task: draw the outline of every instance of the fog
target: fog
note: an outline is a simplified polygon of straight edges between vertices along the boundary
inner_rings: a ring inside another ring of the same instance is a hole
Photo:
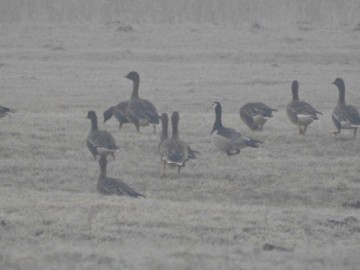
[[[214,0],[95,0],[0,0],[0,23],[11,23],[38,24],[47,23],[52,24],[75,23],[108,23],[114,21],[119,21],[123,23],[154,24],[210,23],[217,24],[252,24],[282,26],[303,23],[310,23],[326,27],[329,26],[346,25],[354,27],[360,22],[360,0],[304,0],[300,1],[278,0],[230,0],[226,1]]]

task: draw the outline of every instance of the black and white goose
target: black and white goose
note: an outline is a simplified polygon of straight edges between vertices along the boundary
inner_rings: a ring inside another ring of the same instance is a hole
[[[273,117],[272,112],[277,112],[277,110],[270,107],[260,102],[249,102],[251,103],[247,103],[241,107],[239,112],[241,120],[252,130],[257,130],[262,131],[264,125],[268,119]]]
[[[299,100],[298,90],[299,88],[299,84],[296,80],[292,82],[291,91],[292,89],[292,100],[288,104],[286,108],[286,112],[289,119],[293,124],[297,125],[299,130],[299,134],[305,135],[308,126],[315,120],[319,119],[317,115],[318,114],[322,115],[322,113],[316,110],[313,106],[308,103],[304,101]]]
[[[180,140],[180,138],[178,128],[179,119],[179,114],[176,110],[175,112],[173,112],[171,117],[172,129],[172,134],[171,138],[173,139]],[[200,154],[200,152],[192,149],[187,143],[186,144],[188,148],[188,160],[193,160],[197,159],[196,154]]]
[[[129,123],[129,119],[128,121],[126,114],[126,110],[128,105],[128,101],[124,101],[122,102],[121,102],[115,106],[113,106],[108,109],[104,111],[103,115],[104,119],[103,123],[104,123],[110,119],[113,115],[118,120],[119,124],[119,129],[121,129],[123,125],[124,124]]]
[[[10,116],[9,113],[15,113],[15,110],[5,107],[0,105],[0,118],[2,118],[6,116]]]
[[[360,117],[358,109],[351,105],[347,105],[345,101],[345,84],[343,79],[338,78],[332,83],[337,86],[339,91],[339,97],[337,105],[334,109],[332,115],[332,120],[337,130],[331,133],[334,134],[339,134],[341,131],[341,129],[353,129],[354,139],[356,136],[357,130],[360,126]]]
[[[153,126],[155,134],[156,127],[159,123],[159,116],[157,111],[154,105],[148,100],[139,98],[139,88],[140,78],[138,72],[132,71],[125,77],[133,82],[133,87],[131,97],[126,110],[126,115],[130,122],[134,124],[136,128],[137,132],[140,132],[140,126],[154,125]]]
[[[239,154],[241,149],[248,147],[257,148],[259,143],[260,144],[264,142],[247,137],[243,137],[240,133],[233,129],[222,126],[222,110],[220,102],[214,102],[212,106],[215,108],[215,120],[211,134],[212,140],[215,146],[219,149],[227,153],[229,156]]]
[[[97,184],[97,190],[100,194],[107,195],[129,196],[132,197],[145,197],[145,196],[137,192],[131,188],[125,183],[119,179],[109,177],[108,178],[106,173],[107,167],[107,156],[102,154],[99,160],[100,172],[100,173]]]
[[[89,133],[87,137],[87,147],[94,157],[95,161],[97,155],[111,155],[115,160],[115,158],[114,154],[117,149],[119,149],[116,143],[114,138],[108,131],[104,130],[100,130],[98,129],[96,112],[92,111],[88,111],[87,119],[91,119],[91,130]]]
[[[163,165],[163,172],[162,176],[165,177],[166,166],[169,166],[171,168],[178,168],[178,174],[181,168],[185,166],[185,164],[189,158],[187,157],[189,156],[188,149],[188,145],[181,140],[172,138],[168,138],[168,117],[166,113],[163,113],[161,116],[162,130],[160,138],[159,150],[160,156],[161,161]]]

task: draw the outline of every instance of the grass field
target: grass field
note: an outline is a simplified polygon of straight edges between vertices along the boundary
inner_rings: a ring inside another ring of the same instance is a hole
[[[113,23],[104,25],[32,26],[0,25],[0,74],[1,104],[18,110],[13,117],[1,119],[0,142],[0,269],[357,269],[359,265],[360,229],[359,197],[360,191],[360,138],[351,139],[353,133],[345,131],[335,138],[329,134],[334,129],[330,116],[339,95],[332,83],[336,77],[344,77],[347,88],[347,102],[359,106],[360,32],[347,27],[319,28],[302,22],[292,29],[277,29],[256,25],[240,27],[204,25],[162,26],[129,25]],[[161,168],[157,152],[159,132],[154,135],[151,128],[145,128],[137,135],[133,126],[127,124],[120,131],[114,118],[102,126],[102,112],[109,107],[129,98],[132,83],[123,77],[133,69],[141,75],[140,96],[152,100],[160,112],[180,111],[180,137],[201,153],[197,162],[189,162],[180,175],[170,170],[166,179],[160,178]],[[98,165],[87,150],[85,140],[91,124],[85,119],[88,110],[96,110],[100,119],[100,127],[113,133],[120,148],[115,161],[109,162],[107,175],[120,178],[147,198],[143,199],[107,197],[97,194],[95,187],[99,171]],[[215,114],[209,107],[214,100],[222,102],[224,124],[266,142],[258,149],[244,149],[238,156],[228,157],[211,145],[210,134]],[[310,126],[306,136],[301,136],[285,116],[285,107],[290,99],[290,84],[295,79],[300,82],[300,97],[324,113],[320,120]],[[266,124],[263,132],[251,132],[241,121],[238,113],[240,106],[249,101],[262,101],[280,111]]]

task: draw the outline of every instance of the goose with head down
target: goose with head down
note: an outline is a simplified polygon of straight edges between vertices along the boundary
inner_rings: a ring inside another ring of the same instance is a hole
[[[296,80],[292,82],[291,91],[292,89],[292,100],[288,104],[286,108],[286,112],[289,119],[292,123],[298,126],[299,134],[305,135],[308,126],[315,120],[319,119],[317,115],[322,113],[316,110],[313,106],[306,102],[299,99],[298,91],[299,87],[299,83]]]
[[[123,125],[124,124],[129,123],[129,119],[128,121],[126,114],[126,109],[128,105],[128,101],[124,101],[122,102],[121,102],[115,106],[113,106],[108,109],[104,111],[103,115],[104,119],[103,123],[104,123],[110,119],[113,115],[118,120],[119,124],[119,129],[121,129]]]
[[[0,105],[0,118],[2,118],[6,116],[10,116],[9,113],[15,113],[15,110],[5,107]]]
[[[352,105],[346,104],[345,99],[345,84],[343,79],[337,78],[332,84],[336,85],[339,91],[339,96],[337,105],[334,109],[332,115],[332,120],[337,130],[331,133],[334,134],[339,134],[341,131],[341,129],[352,129],[353,131],[354,139],[356,136],[357,130],[360,126],[360,115],[358,109]]]
[[[98,129],[96,112],[92,111],[88,111],[87,119],[91,119],[91,130],[88,135],[87,138],[87,147],[94,157],[95,161],[97,155],[110,155],[115,159],[114,152],[120,148],[117,146],[114,138],[108,131],[104,130],[100,130]]]
[[[215,108],[215,121],[211,133],[212,141],[217,148],[227,153],[229,156],[239,154],[241,149],[248,147],[258,148],[258,145],[264,143],[258,140],[247,137],[242,136],[239,132],[233,129],[223,126],[222,121],[222,108],[220,102],[214,102],[212,106]]]
[[[131,97],[128,104],[126,111],[126,116],[130,122],[134,124],[136,128],[137,132],[140,132],[140,126],[154,125],[153,126],[155,134],[156,127],[159,123],[159,116],[157,111],[154,105],[149,101],[145,99],[141,99],[139,96],[139,88],[140,78],[138,72],[132,71],[125,77],[133,82],[133,87]]]
[[[277,110],[270,107],[260,102],[249,102],[251,103],[247,103],[241,107],[239,112],[241,120],[252,130],[257,130],[262,131],[263,129],[264,124],[266,123],[268,119],[273,117],[272,112],[277,112]]]

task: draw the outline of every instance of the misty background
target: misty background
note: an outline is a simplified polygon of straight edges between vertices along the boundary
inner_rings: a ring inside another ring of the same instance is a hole
[[[354,0],[274,0],[270,1],[265,0],[165,0],[38,0],[0,0],[0,23],[31,23],[35,24],[48,23],[54,24],[73,23],[108,23],[114,21],[130,24],[134,23],[141,24],[162,24],[205,23],[238,25],[256,23],[261,25],[284,26],[302,23],[309,23],[322,26],[329,26],[346,25],[355,28],[360,22],[360,0]]]

